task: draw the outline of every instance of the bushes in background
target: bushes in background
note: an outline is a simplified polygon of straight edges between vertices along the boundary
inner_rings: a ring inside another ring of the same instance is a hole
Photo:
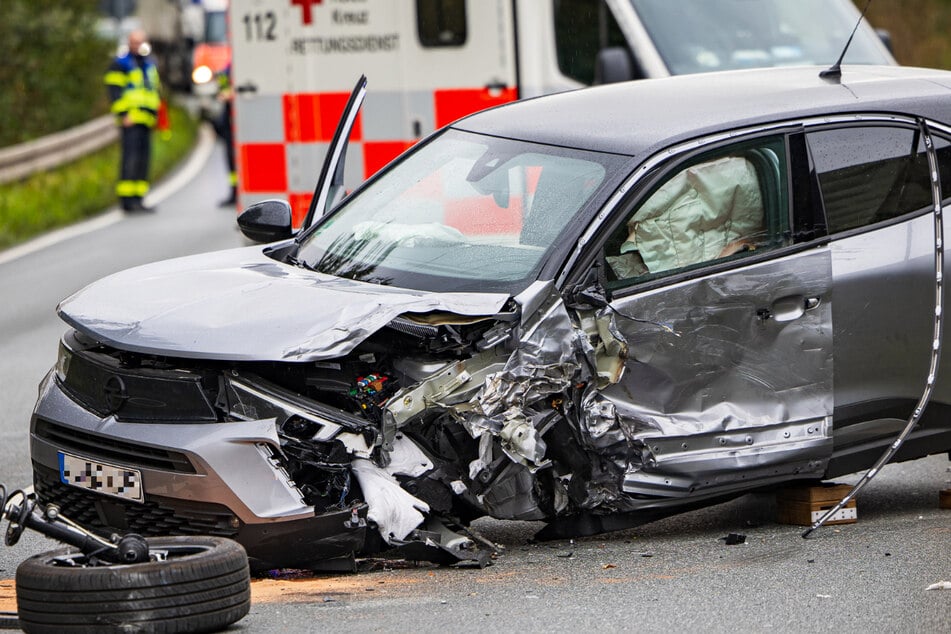
[[[0,87],[0,147],[11,145],[79,124],[108,111],[102,77],[115,50],[115,44],[97,37],[98,3],[90,0],[3,0],[0,4]]]
[[[0,250],[50,229],[69,224],[100,212],[116,203],[115,188],[119,166],[118,144],[112,144],[104,149],[61,167],[34,175],[20,182],[0,185]],[[151,173],[156,180],[168,172],[185,157],[195,141],[198,123],[183,109],[174,107],[170,109],[172,134],[167,138],[159,132],[153,136],[153,158]]]
[[[901,65],[951,69],[951,0],[874,0],[868,10],[867,17],[873,26],[887,30],[891,34],[895,57]],[[865,7],[867,0],[853,0],[860,10]]]

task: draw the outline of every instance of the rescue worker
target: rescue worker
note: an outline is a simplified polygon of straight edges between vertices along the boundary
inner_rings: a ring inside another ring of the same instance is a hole
[[[128,35],[128,50],[121,50],[105,74],[105,81],[112,104],[111,109],[120,127],[121,147],[120,174],[116,189],[122,208],[127,211],[152,211],[141,202],[149,190],[149,168],[151,149],[151,133],[156,124],[160,105],[160,80],[155,62],[150,56],[151,48],[147,41],[145,31],[135,30]]]
[[[230,195],[219,203],[219,207],[229,207],[237,204],[237,177],[233,133],[233,111],[232,106],[234,93],[231,81],[231,68],[230,64],[217,75],[218,90],[217,98],[222,104],[222,109],[220,115],[213,122],[214,129],[225,145],[227,166],[229,173]]]

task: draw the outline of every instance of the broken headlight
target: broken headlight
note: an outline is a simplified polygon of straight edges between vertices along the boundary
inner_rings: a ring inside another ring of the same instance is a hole
[[[59,343],[57,358],[54,367],[55,375],[60,382],[64,382],[68,373],[69,367],[74,353],[68,348],[62,340]]]
[[[234,371],[226,381],[226,390],[222,393],[227,402],[223,404],[230,416],[242,420],[275,419],[279,434],[301,440],[324,443],[339,440],[353,456],[368,457],[376,443],[377,429],[366,420],[337,409],[317,403],[258,377],[240,376]]]

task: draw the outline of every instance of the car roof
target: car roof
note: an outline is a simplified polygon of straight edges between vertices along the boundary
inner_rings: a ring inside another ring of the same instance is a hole
[[[457,129],[541,143],[636,156],[657,147],[724,130],[734,129],[765,122],[826,114],[875,111],[912,114],[951,124],[951,72],[908,67],[843,65],[841,80],[821,79],[818,74],[824,67],[788,67],[699,74],[612,84],[531,99],[483,111],[459,121],[451,126]]]

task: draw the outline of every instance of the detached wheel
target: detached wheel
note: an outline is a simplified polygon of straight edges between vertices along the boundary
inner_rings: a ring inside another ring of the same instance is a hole
[[[16,571],[16,592],[20,627],[27,633],[56,633],[149,632],[168,634],[183,632],[209,632],[219,630],[244,617],[250,609],[250,577],[247,556],[242,546],[228,539],[212,537],[179,537],[148,538],[150,553],[166,552],[165,560],[129,565],[91,565],[85,556],[69,548],[36,555],[23,562]]]

